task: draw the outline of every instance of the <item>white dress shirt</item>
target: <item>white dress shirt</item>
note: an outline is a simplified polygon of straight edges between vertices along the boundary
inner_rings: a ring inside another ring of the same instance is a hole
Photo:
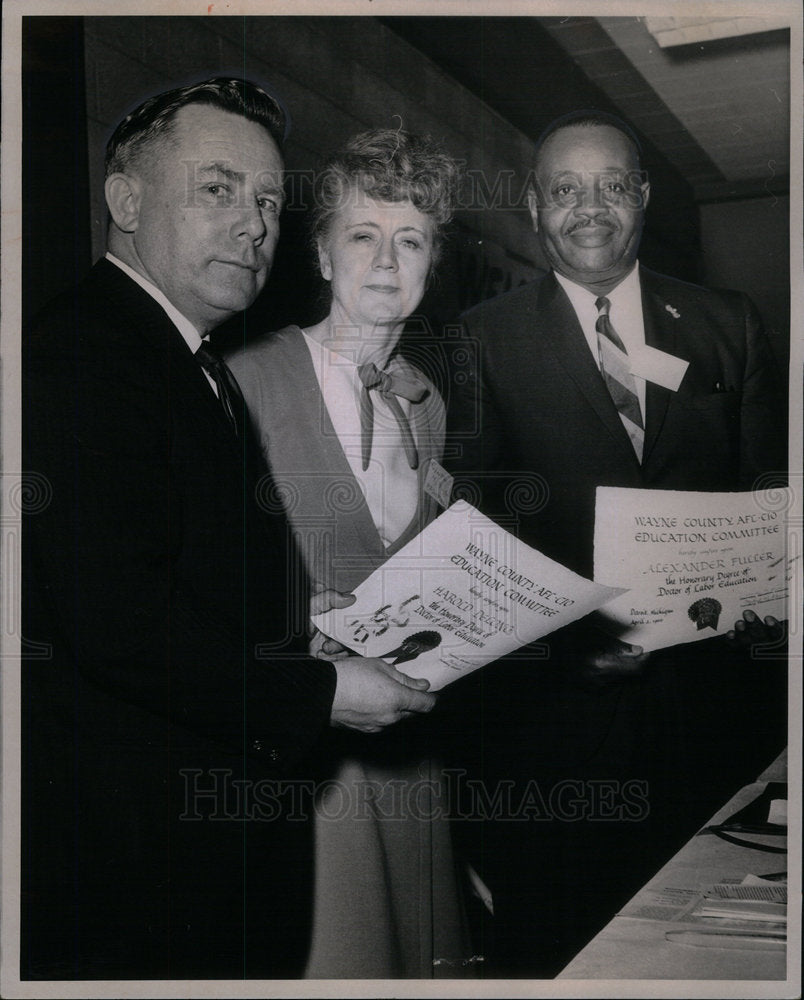
[[[363,493],[374,523],[385,546],[391,545],[406,529],[416,513],[419,499],[418,472],[409,467],[398,424],[390,409],[378,392],[372,390],[371,399],[374,409],[373,438],[369,467],[363,471],[360,411],[360,395],[362,388],[357,364],[348,357],[334,352],[305,334],[304,338],[309,350],[318,383],[334,429],[353,474]],[[410,401],[400,398],[399,402],[406,416],[410,416]],[[395,365],[393,359],[385,368],[392,373]],[[411,430],[416,440],[416,431],[411,420]]]
[[[609,320],[629,353],[645,345],[644,323],[638,267],[636,263],[631,272],[611,291],[605,296],[610,302]],[[595,304],[597,295],[554,271],[556,279],[565,291],[575,311],[596,365],[600,368],[596,323],[599,314]],[[641,412],[644,423],[645,411],[646,383],[644,378],[634,375],[634,379]]]

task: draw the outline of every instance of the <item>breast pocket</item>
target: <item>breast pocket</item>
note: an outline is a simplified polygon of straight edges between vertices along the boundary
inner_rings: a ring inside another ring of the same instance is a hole
[[[678,393],[676,400],[677,405],[701,412],[702,416],[708,412],[714,415],[722,413],[727,414],[738,412],[741,405],[742,397],[742,391],[731,390],[730,391],[699,393]]]

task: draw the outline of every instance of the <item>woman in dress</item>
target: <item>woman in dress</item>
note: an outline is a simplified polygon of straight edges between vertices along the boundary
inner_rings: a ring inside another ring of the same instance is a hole
[[[331,305],[325,319],[303,330],[295,325],[257,339],[227,359],[241,387],[259,440],[291,523],[313,591],[350,591],[436,517],[439,508],[423,488],[430,464],[441,459],[444,437],[444,405],[432,381],[398,351],[405,321],[419,305],[439,254],[444,227],[452,215],[456,197],[458,166],[431,141],[400,130],[377,130],[357,135],[327,161],[317,178],[313,233],[321,274],[330,287]],[[328,781],[316,799],[316,858],[314,927],[307,976],[311,978],[424,978],[472,974],[449,834],[446,793],[437,766],[428,760],[414,731],[403,722],[387,737],[335,734],[325,754]],[[331,647],[319,634],[312,646],[323,657]]]

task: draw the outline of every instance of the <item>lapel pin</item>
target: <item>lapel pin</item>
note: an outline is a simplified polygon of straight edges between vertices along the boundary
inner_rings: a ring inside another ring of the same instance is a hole
[[[680,319],[680,314],[678,310],[670,304],[666,304],[665,307],[666,311],[670,313],[675,319]]]

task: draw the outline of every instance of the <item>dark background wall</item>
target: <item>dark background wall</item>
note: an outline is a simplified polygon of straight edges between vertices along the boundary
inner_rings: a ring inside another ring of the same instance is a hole
[[[773,346],[780,363],[785,363],[789,349],[790,331],[790,278],[789,271],[790,195],[770,195],[769,197],[701,204],[699,211],[702,254],[701,259],[701,280],[706,286],[739,289],[747,292],[757,304],[764,319]]]
[[[255,329],[316,320],[323,309],[305,237],[310,176],[321,156],[354,133],[366,128],[399,126],[436,135],[465,166],[468,182],[436,285],[422,303],[419,330],[426,336],[469,305],[530,279],[543,265],[524,202],[533,138],[553,117],[580,106],[617,110],[534,18],[214,17],[103,17],[75,18],[25,18],[23,74],[24,123],[24,308],[27,316],[53,294],[72,283],[104,250],[106,217],[102,186],[103,148],[113,126],[130,109],[152,93],[218,73],[245,75],[270,86],[289,107],[294,125],[286,150],[290,194],[273,278],[251,315]],[[644,158],[653,186],[641,259],[645,264],[689,280],[746,289],[757,299],[773,332],[778,352],[784,354],[789,318],[787,199],[697,206],[686,179],[646,140]],[[503,64],[506,86],[493,85]]]
[[[23,206],[22,285],[23,315],[29,317],[41,304],[85,273],[93,258],[90,234],[89,187],[83,26],[80,19],[64,17],[28,18],[23,18],[22,77],[23,126],[22,146]]]

